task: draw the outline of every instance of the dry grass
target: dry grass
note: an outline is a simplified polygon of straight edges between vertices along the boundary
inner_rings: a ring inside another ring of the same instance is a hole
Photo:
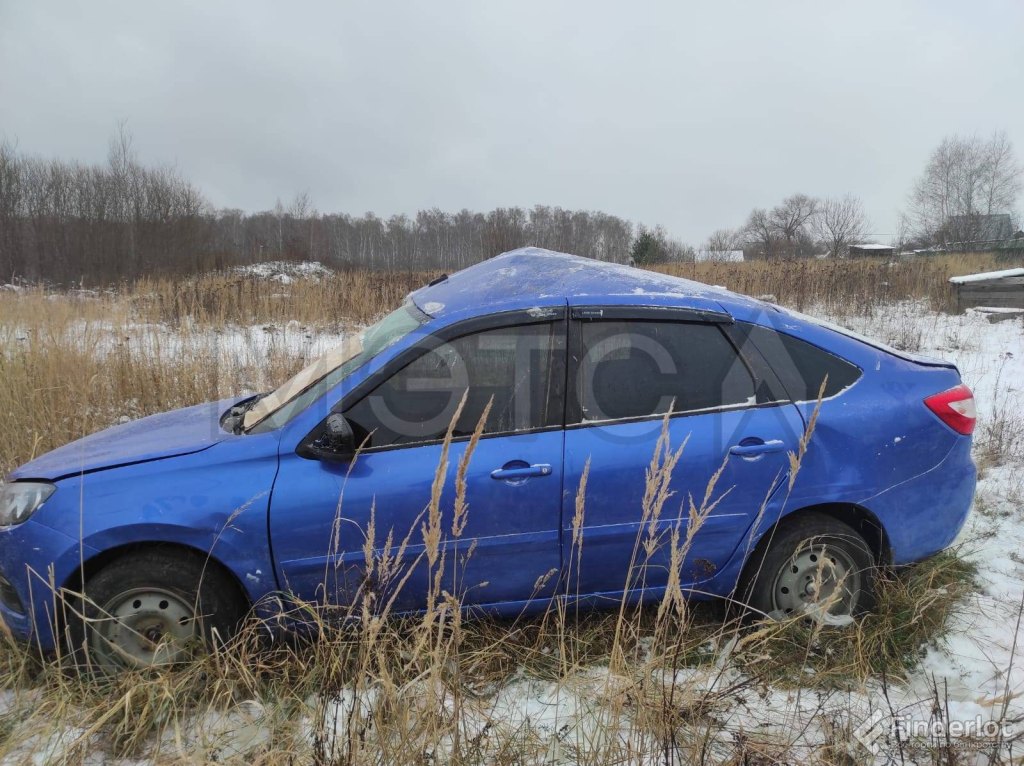
[[[848,763],[849,733],[834,727],[835,712],[824,702],[808,716],[814,726],[773,733],[742,730],[725,716],[741,700],[754,707],[779,688],[861,691],[882,673],[897,678],[913,665],[921,646],[940,635],[948,613],[969,585],[971,572],[956,556],[943,556],[909,572],[881,579],[879,611],[851,632],[809,627],[799,622],[744,627],[719,606],[689,603],[675,581],[660,604],[583,614],[559,605],[540,616],[512,620],[462,619],[458,595],[444,592],[436,579],[420,617],[395,619],[385,600],[368,593],[348,608],[357,621],[319,623],[318,640],[266,646],[259,625],[247,625],[230,647],[182,668],[101,681],[64,673],[56,662],[39,663],[4,637],[0,655],[0,686],[12,691],[0,714],[0,759],[19,763],[58,747],[74,763],[89,753],[152,758],[161,763],[476,764],[645,762],[765,764],[788,760],[826,764]],[[0,469],[7,470],[35,455],[116,421],[211,399],[281,379],[304,361],[281,348],[264,357],[240,360],[204,343],[209,334],[228,327],[297,320],[325,330],[371,321],[432,275],[352,274],[287,285],[213,275],[186,283],[144,282],[116,292],[78,297],[0,293]],[[893,297],[941,301],[952,262],[937,260],[890,266],[878,263],[704,264],[667,270],[803,308],[815,303],[866,311]],[[465,493],[457,478],[455,507],[441,508],[439,482],[412,539],[426,544],[428,565],[438,573],[456,565],[445,558],[446,543],[460,535]],[[675,533],[659,539],[640,534],[634,556],[634,582],[643,582],[646,559],[667,546],[672,560],[681,560],[719,493],[712,482],[704,498],[692,498]],[[648,491],[640,513],[647,530],[666,514],[669,480],[684,447],[662,438],[648,468]],[[138,332],[139,322],[155,323],[150,344],[111,344],[110,338]],[[586,477],[577,491],[575,530],[586,516]],[[570,584],[581,538],[577,533],[565,559]],[[381,581],[401,582],[401,568],[379,573]],[[519,709],[522,698],[536,701],[531,716]],[[372,530],[369,541],[380,547],[386,531]],[[164,325],[186,340],[167,343]],[[541,713],[561,711],[553,726]],[[981,260],[957,268],[988,268]]]
[[[956,255],[920,256],[892,262],[871,258],[834,261],[828,260],[757,261],[741,263],[724,263],[708,262],[659,266],[657,270],[711,284],[721,285],[735,291],[756,297],[772,296],[771,300],[802,311],[812,307],[819,307],[836,314],[869,314],[878,306],[902,300],[926,300],[933,309],[946,311],[950,306],[950,287],[947,280],[950,276],[1007,268],[1007,264],[989,252]]]
[[[303,362],[280,348],[271,348],[268,353],[228,354],[208,334],[187,330],[169,335],[158,328],[141,328],[130,323],[119,300],[77,305],[31,296],[19,298],[17,320],[10,315],[0,318],[0,379],[5,383],[0,388],[0,471],[7,471],[37,455],[123,420],[229,396],[244,390],[264,387],[284,378]],[[1,302],[0,314],[11,308],[9,299]]]
[[[324,279],[301,279],[285,284],[270,280],[261,280],[235,274],[209,274],[178,282],[163,280],[145,280],[133,284],[125,293],[140,316],[148,320],[174,324],[189,323],[218,326],[228,322],[240,324],[294,321],[326,325],[348,322],[368,323],[400,304],[407,294],[439,274],[430,272],[386,272],[350,271],[335,273]]]

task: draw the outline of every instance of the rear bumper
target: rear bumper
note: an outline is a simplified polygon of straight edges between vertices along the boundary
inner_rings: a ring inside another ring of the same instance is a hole
[[[65,534],[30,520],[17,526],[0,529],[0,599],[0,617],[17,640],[35,645],[44,653],[55,649],[55,588],[60,588],[77,568],[83,557],[87,559],[95,553],[87,546],[80,546],[77,540]]]
[[[972,507],[977,479],[976,468],[971,457],[971,439],[961,437],[942,461],[934,468],[861,503],[873,512],[882,524],[889,539],[893,565],[908,564],[928,557],[950,546],[963,528]]]

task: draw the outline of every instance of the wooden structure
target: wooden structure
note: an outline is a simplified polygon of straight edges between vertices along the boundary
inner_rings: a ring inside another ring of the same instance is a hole
[[[1000,307],[1024,309],[1024,268],[1011,269],[954,277],[950,278],[958,313],[972,307]]]
[[[848,249],[848,257],[852,258],[875,257],[893,257],[895,254],[895,248],[891,246],[873,243],[851,244]]]

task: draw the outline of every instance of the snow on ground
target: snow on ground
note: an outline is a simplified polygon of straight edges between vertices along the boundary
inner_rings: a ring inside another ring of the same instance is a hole
[[[1015,320],[992,325],[977,311],[958,316],[927,312],[894,305],[872,318],[842,318],[861,332],[879,337],[897,346],[906,341],[919,344],[917,351],[956,362],[964,382],[974,390],[979,424],[975,432],[976,456],[981,468],[974,510],[957,541],[965,558],[977,565],[980,590],[954,615],[943,647],[930,647],[910,686],[924,694],[934,678],[948,684],[952,716],[961,720],[1024,716],[1024,637],[1017,622],[1024,602],[1024,416],[1024,324]],[[1004,465],[989,465],[982,453],[998,417],[1007,421],[1012,455]]]
[[[232,325],[217,327],[187,325],[175,327],[158,323],[91,321],[78,320],[66,326],[56,340],[59,344],[89,349],[99,357],[126,352],[137,358],[158,362],[170,368],[183,361],[199,359],[210,360],[222,370],[244,370],[238,387],[230,385],[220,393],[225,396],[250,394],[267,390],[283,382],[267,372],[267,359],[282,357],[295,360],[296,364],[305,364],[340,346],[349,334],[360,331],[360,327],[323,329],[306,325],[294,320],[282,324]],[[34,330],[29,327],[0,325],[0,350],[32,342]],[[237,378],[229,372],[224,381]],[[55,339],[48,335],[45,340],[52,343]]]
[[[327,331],[293,320],[283,324],[229,325],[217,328],[190,326],[174,327],[160,323],[89,321],[80,320],[69,324],[63,331],[59,342],[90,349],[102,357],[119,350],[127,350],[146,355],[169,359],[179,358],[186,354],[201,352],[218,355],[223,361],[241,364],[253,364],[265,359],[269,353],[279,352],[298,357],[315,357],[341,344],[347,333],[336,330]],[[30,343],[33,329],[22,326],[0,326],[0,347],[10,347],[17,343]]]
[[[331,274],[332,270],[318,262],[302,262],[272,261],[234,268],[233,273],[243,276],[279,282],[283,284],[290,284],[297,279],[311,279],[315,280]]]

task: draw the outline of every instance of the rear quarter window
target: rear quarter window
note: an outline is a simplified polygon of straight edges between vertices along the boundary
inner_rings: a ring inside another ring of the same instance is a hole
[[[825,380],[824,398],[837,395],[854,384],[862,375],[860,368],[848,361],[819,347],[790,335],[757,325],[747,325],[744,329],[748,340],[753,343],[777,377],[792,400],[797,401],[812,401],[817,400],[821,386]]]

